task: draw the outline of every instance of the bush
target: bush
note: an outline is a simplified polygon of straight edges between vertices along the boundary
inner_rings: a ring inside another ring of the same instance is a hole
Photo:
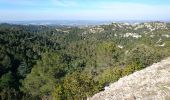
[[[135,64],[139,66],[135,67],[135,70],[139,70],[144,68],[155,62],[159,61],[161,57],[160,56],[154,49],[154,48],[146,46],[147,45],[141,45],[137,46],[131,50],[129,52],[126,56],[126,61],[127,65],[131,64]]]
[[[85,99],[89,96],[90,96],[95,93],[97,83],[94,81],[92,76],[84,73],[75,72],[72,74],[70,74],[65,77],[64,82],[64,89],[65,95],[68,100],[72,100]]]
[[[117,81],[120,77],[121,78],[122,69],[119,67],[113,67],[115,68],[110,68],[106,69],[101,75],[99,75],[98,81],[99,79],[100,88],[103,88],[105,84]]]

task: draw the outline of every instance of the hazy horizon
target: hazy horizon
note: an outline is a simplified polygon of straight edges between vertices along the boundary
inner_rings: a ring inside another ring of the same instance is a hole
[[[46,20],[87,20],[108,21],[134,20],[148,20],[161,21],[161,20],[165,21],[170,20],[169,15],[170,17],[170,13],[167,11],[170,11],[170,1],[166,0],[156,0],[152,1],[144,0],[96,0],[93,1],[89,0],[45,0],[47,1],[39,0],[14,0],[16,1],[8,0],[0,0],[0,21],[25,21]]]
[[[5,23],[9,24],[24,25],[60,25],[77,26],[81,25],[79,26],[94,25],[105,25],[103,24],[107,25],[115,22],[116,23],[126,23],[133,24],[137,23],[152,22],[163,22],[168,23],[170,22],[169,20],[165,21],[167,20],[28,20],[26,21],[0,21],[0,24],[5,24]]]

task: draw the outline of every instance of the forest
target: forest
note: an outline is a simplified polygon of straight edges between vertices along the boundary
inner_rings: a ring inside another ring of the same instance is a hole
[[[134,24],[116,23],[112,23],[108,25],[80,26],[52,25],[23,25],[5,24],[7,23],[0,24],[0,99],[3,100],[83,100],[103,90],[105,86],[118,80],[122,77],[142,69],[167,57],[170,56],[170,23],[156,22],[148,22],[146,23]]]

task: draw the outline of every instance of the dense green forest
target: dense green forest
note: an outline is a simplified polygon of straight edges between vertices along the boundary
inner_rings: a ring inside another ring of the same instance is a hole
[[[147,23],[135,24],[131,25],[123,23],[114,23],[107,25],[85,26],[63,26],[29,25],[22,25],[0,24],[0,99],[3,100],[71,100],[85,99],[104,89],[105,85],[116,81],[123,76],[128,75],[138,70],[140,70],[166,57],[170,56],[170,23],[154,22],[149,22]]]

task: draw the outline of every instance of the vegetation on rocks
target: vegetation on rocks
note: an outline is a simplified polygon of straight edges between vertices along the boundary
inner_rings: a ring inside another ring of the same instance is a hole
[[[130,74],[138,70],[140,70],[170,55],[170,23],[154,22],[147,23],[133,24],[126,25],[122,23],[113,23],[109,25],[85,26],[64,26],[22,25],[0,24],[0,99],[3,100],[9,99],[18,100],[31,100],[50,99],[64,100],[85,99],[104,89],[105,85],[116,81],[122,77]]]
[[[140,71],[136,71],[136,72],[128,76],[126,76],[120,79],[116,82],[109,85],[106,90],[103,91],[94,95],[93,97],[89,98],[89,100],[122,100],[126,99],[131,100],[140,99],[149,100],[153,99],[160,100],[169,100],[170,96],[170,80],[169,82],[170,74],[170,58],[167,58],[167,59],[160,61],[162,62],[156,63]]]

